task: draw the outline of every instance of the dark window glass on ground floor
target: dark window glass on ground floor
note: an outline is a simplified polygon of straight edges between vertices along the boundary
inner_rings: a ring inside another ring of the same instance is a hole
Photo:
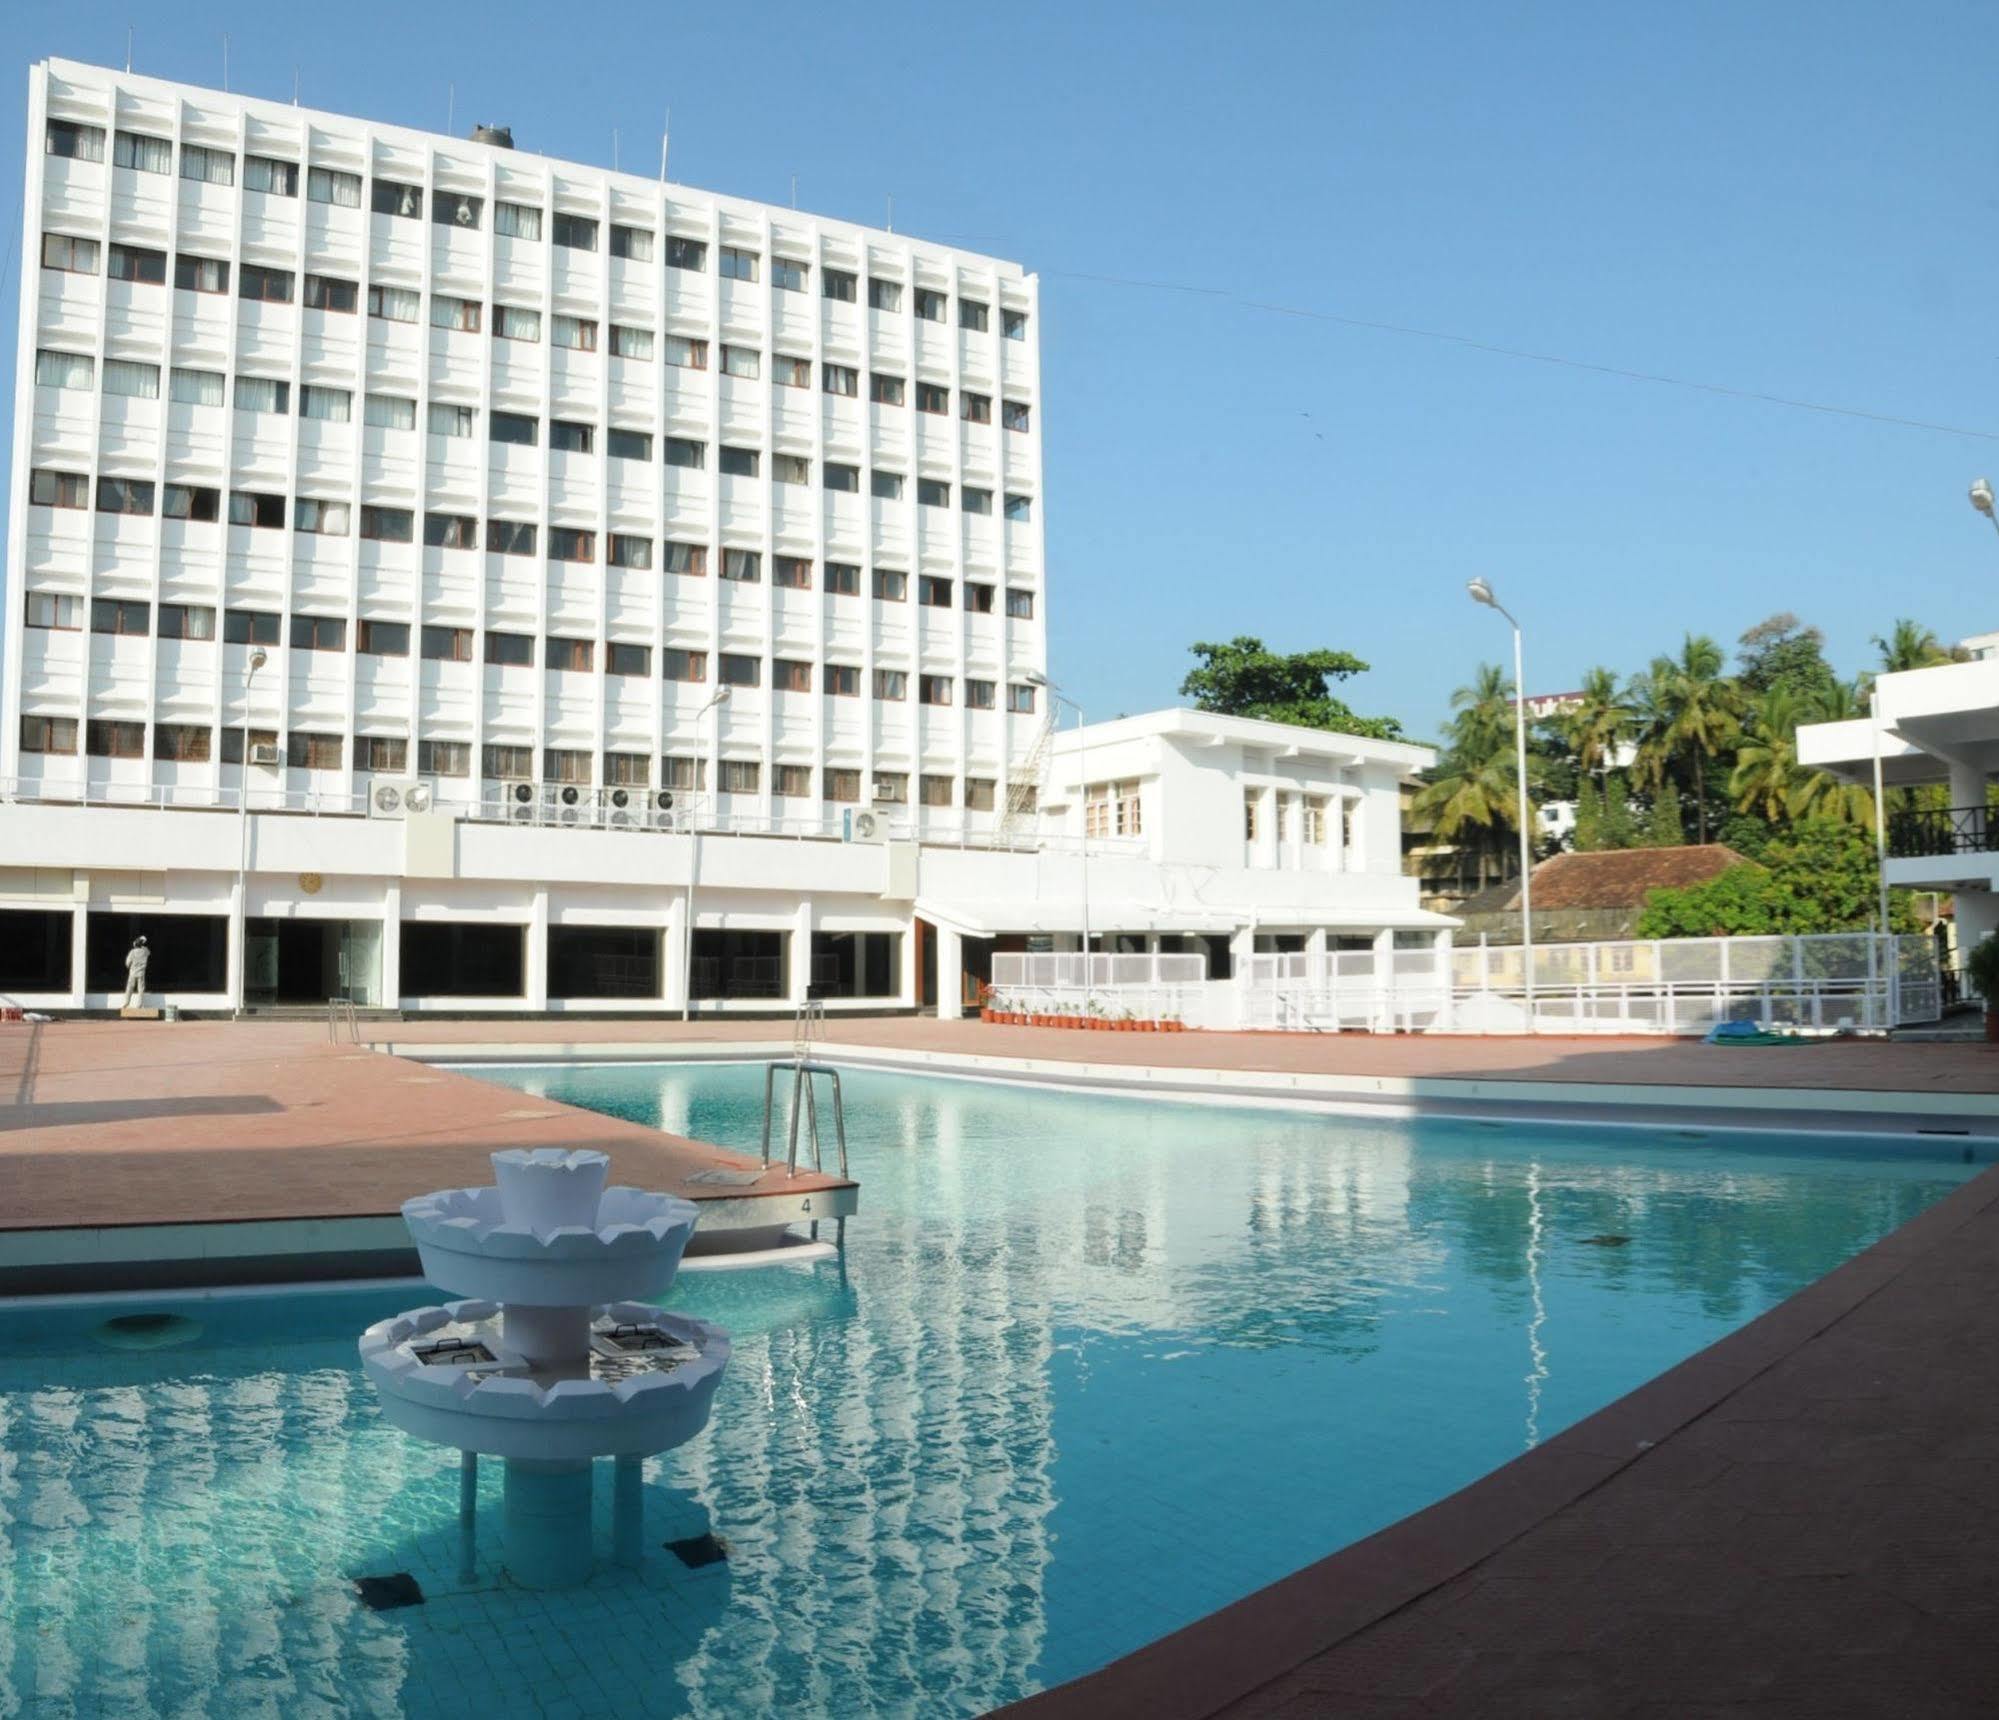
[[[656,928],[551,926],[548,933],[548,995],[552,999],[660,998],[662,933]]]
[[[782,932],[697,930],[694,936],[690,994],[693,999],[782,999],[787,993],[785,966],[788,935]]]
[[[0,993],[69,992],[73,936],[73,914],[67,911],[0,910]]]
[[[127,985],[126,956],[137,936],[146,937],[150,953],[145,984],[148,996],[164,993],[220,993],[228,990],[227,967],[228,921],[226,916],[156,912],[90,912],[86,921],[86,990],[123,995]]]
[[[814,932],[812,942],[811,996],[827,998],[894,997],[899,991],[901,934],[882,932]]]
[[[400,989],[403,998],[470,997],[515,999],[524,996],[526,926],[480,922],[405,921],[401,922]]]

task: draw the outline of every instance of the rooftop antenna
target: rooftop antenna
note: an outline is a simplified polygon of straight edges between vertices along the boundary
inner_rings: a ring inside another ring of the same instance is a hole
[[[613,128],[613,164],[614,172],[621,171],[619,151],[620,137],[618,128]]]
[[[129,75],[132,70],[133,46],[133,26],[128,22],[127,37],[127,51],[125,59],[125,72]]]
[[[300,75],[299,68],[295,63],[294,72],[294,85],[293,106],[298,107],[300,100]]]
[[[222,36],[222,62],[223,66],[222,87],[225,94],[229,89],[229,35],[225,32]]]
[[[665,116],[663,126],[660,171],[660,181],[663,186],[667,182],[668,168],[668,154],[670,135],[670,107],[665,110]]]
[[[448,83],[447,110],[447,124],[446,131],[447,135],[455,135],[455,82]]]
[[[792,209],[796,210],[798,206],[797,193],[797,176],[794,172],[790,177],[790,202]]]
[[[887,210],[886,231],[892,234],[894,231],[893,194],[887,194]]]

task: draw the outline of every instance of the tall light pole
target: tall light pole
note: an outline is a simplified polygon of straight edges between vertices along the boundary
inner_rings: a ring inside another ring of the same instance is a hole
[[[683,1021],[690,1020],[692,999],[695,895],[701,848],[701,826],[697,815],[693,824],[688,880],[685,893],[685,923],[683,929]],[[697,715],[696,724],[697,755],[705,769],[709,751],[701,745],[701,724],[730,698],[731,687],[719,686]]]
[[[1045,691],[1053,702],[1070,707],[1077,717],[1079,792],[1083,812],[1080,841],[1081,903],[1084,987],[1087,1001],[1091,985],[1088,849],[1088,788],[1086,724],[1082,706],[1065,694],[1041,671],[1029,671],[1025,677],[1026,682]]]
[[[1480,576],[1469,580],[1466,588],[1474,601],[1497,611],[1512,628],[1514,653],[1517,796],[1517,818],[1520,848],[1522,947],[1527,1025],[1530,1032],[1534,1027],[1534,999],[1535,991],[1531,912],[1531,830],[1526,758],[1524,681],[1522,663],[1522,632],[1516,619],[1499,602],[1490,584]]]
[[[242,760],[239,778],[239,859],[237,874],[236,975],[234,1019],[240,1019],[246,1001],[247,979],[247,878],[248,800],[252,753],[251,700],[255,674],[267,663],[267,654],[262,647],[254,647],[249,654],[246,666],[244,692]]]
[[[1973,481],[1969,489],[1969,498],[1974,508],[1994,524],[1995,530],[1999,530],[1999,513],[1995,513],[1995,492],[1988,478],[1980,477]]]

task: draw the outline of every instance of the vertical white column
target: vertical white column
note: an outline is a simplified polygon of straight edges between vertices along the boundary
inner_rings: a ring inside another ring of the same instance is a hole
[[[548,1004],[547,981],[549,912],[547,889],[537,889],[533,895],[530,920],[526,939],[524,989],[526,1005],[531,1011],[546,1011]]]
[[[664,1008],[669,1013],[685,1009],[688,1001],[687,929],[685,896],[678,894],[669,903],[664,940]]]
[[[788,999],[795,1006],[807,1002],[810,994],[813,923],[812,899],[808,896],[798,904],[791,936],[788,967]]]
[[[896,1001],[904,1007],[914,1007],[918,1002],[917,924],[916,917],[912,912],[901,940],[899,994]]]
[[[1394,931],[1390,928],[1382,928],[1375,933],[1373,944],[1374,983],[1380,1006],[1378,1029],[1393,1029],[1397,1004],[1394,968]]]
[[[83,893],[75,899],[72,910],[72,941],[69,1003],[74,1007],[82,1007],[85,1000],[87,940],[89,925],[87,885]]]
[[[1436,1026],[1448,1030],[1454,1025],[1455,988],[1454,981],[1453,930],[1447,926],[1436,933],[1434,943],[1437,978],[1440,999],[1436,1018]]]
[[[960,1020],[964,1013],[962,1005],[963,939],[957,931],[939,925],[935,933],[937,952],[938,1020]]]
[[[383,898],[380,949],[379,996],[382,1007],[392,1009],[400,1008],[400,930],[402,911],[402,892],[400,880],[391,879],[386,885]]]

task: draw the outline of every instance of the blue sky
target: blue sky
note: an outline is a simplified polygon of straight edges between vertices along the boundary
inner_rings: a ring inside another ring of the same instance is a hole
[[[287,99],[297,66],[306,105],[443,130],[452,83],[457,122],[511,122],[520,146],[608,166],[617,127],[625,166],[656,163],[661,110],[672,109],[675,180],[783,203],[877,224],[893,194],[897,229],[1011,256],[1041,273],[1050,631],[1054,673],[1096,717],[1172,701],[1193,640],[1253,632],[1282,648],[1340,645],[1372,663],[1349,700],[1433,733],[1453,687],[1507,646],[1501,623],[1461,594],[1483,572],[1528,627],[1530,690],[1569,688],[1592,662],[1631,670],[1692,627],[1724,641],[1779,608],[1821,625],[1844,672],[1872,659],[1867,637],[1907,613],[1949,637],[1999,626],[1999,540],[1963,500],[1969,479],[1998,465],[1998,137],[1991,129],[1990,8],[1967,4],[1677,5],[1302,4],[1094,6],[1026,0],[978,10],[920,5],[330,7],[13,0],[0,108],[0,187],[20,187],[26,65],[47,54],[118,63],[133,24],[135,71],[219,84],[225,31],[236,90]],[[1974,437],[1768,405],[1324,320],[1327,316],[1455,334],[1473,341],[1982,432]]]

